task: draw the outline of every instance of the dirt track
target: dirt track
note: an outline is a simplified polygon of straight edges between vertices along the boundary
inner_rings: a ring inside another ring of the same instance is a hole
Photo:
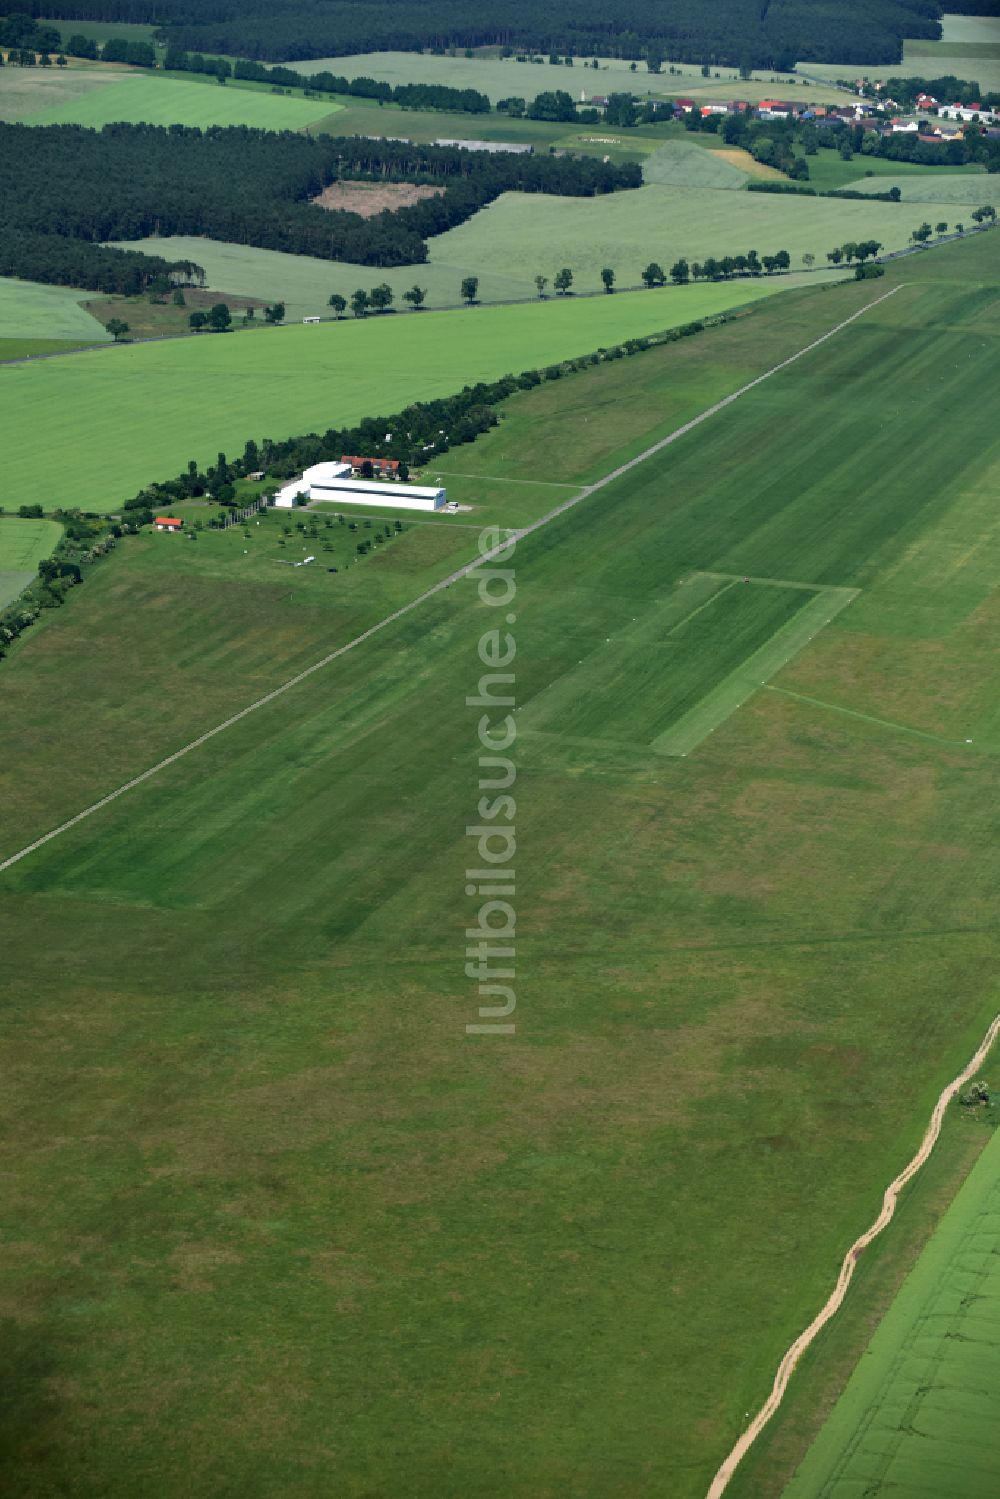
[[[936,1103],[919,1148],[909,1163],[893,1180],[885,1190],[882,1208],[874,1223],[856,1240],[844,1257],[836,1285],[819,1313],[788,1349],[779,1365],[769,1397],[738,1440],[718,1470],[705,1499],[720,1499],[739,1464],[760,1433],[779,1407],[791,1376],[801,1356],[843,1303],[857,1261],[863,1251],[882,1231],[892,1219],[900,1192],[927,1160],[939,1135],[946,1109],[953,1096],[981,1067],[990,1050],[1000,1036],[1000,1014],[993,1021],[975,1054],[959,1075],[943,1089]]]

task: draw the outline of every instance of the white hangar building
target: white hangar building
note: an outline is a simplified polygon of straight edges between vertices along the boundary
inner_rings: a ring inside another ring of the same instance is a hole
[[[274,506],[281,508],[293,508],[308,501],[324,501],[345,505],[350,504],[379,506],[411,510],[434,511],[441,509],[446,504],[447,490],[443,488],[357,479],[352,478],[352,464],[340,462],[323,462],[306,469],[301,478],[285,485],[274,498]]]

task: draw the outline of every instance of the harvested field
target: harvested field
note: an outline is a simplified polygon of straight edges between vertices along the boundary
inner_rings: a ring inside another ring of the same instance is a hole
[[[411,206],[424,199],[440,195],[444,189],[419,184],[386,182],[376,183],[340,181],[331,185],[311,201],[325,209],[352,212],[364,218],[372,218],[385,211],[392,211]]]
[[[749,152],[737,147],[713,149],[711,154],[731,166],[743,171],[754,180],[777,181],[787,180],[780,171],[754,159]]]

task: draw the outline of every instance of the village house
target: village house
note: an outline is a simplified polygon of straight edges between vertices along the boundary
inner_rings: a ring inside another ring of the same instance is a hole
[[[179,518],[168,516],[158,516],[153,520],[156,530],[164,532],[179,532],[182,528],[184,523],[183,518]]]

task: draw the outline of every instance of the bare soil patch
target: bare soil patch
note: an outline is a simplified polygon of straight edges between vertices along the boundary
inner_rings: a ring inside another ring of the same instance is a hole
[[[441,195],[443,188],[409,183],[339,181],[328,186],[313,202],[326,209],[352,212],[364,218],[373,217],[385,211],[392,211],[413,205],[425,198]]]

